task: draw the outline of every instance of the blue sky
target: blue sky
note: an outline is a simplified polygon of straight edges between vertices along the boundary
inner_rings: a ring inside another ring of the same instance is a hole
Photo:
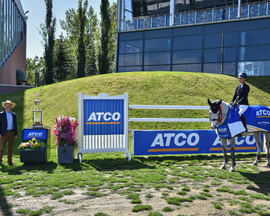
[[[24,12],[29,11],[26,16],[28,16],[27,23],[27,58],[34,58],[36,54],[39,57],[43,56],[44,49],[41,43],[42,39],[41,35],[39,34],[40,24],[45,22],[45,17],[46,9],[44,0],[21,0],[21,2]],[[61,28],[59,20],[65,20],[65,13],[69,8],[73,8],[77,9],[78,5],[78,0],[53,0],[53,14],[55,18],[56,16],[57,21],[55,37],[58,38],[62,31],[64,34],[64,30]],[[101,0],[88,0],[89,4],[94,8],[95,13],[99,14]],[[111,4],[118,0],[109,0]]]

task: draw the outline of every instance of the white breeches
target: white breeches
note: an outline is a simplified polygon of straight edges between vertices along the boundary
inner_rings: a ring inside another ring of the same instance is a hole
[[[242,114],[247,110],[249,106],[247,105],[240,105],[239,108],[239,116],[241,117]]]

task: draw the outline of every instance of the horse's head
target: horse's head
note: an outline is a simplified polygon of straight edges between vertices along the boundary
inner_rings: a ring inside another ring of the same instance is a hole
[[[220,107],[222,100],[218,100],[213,102],[212,104],[208,98],[208,103],[210,106],[209,114],[209,118],[211,122],[211,127],[212,129],[216,129],[218,124],[221,119]]]

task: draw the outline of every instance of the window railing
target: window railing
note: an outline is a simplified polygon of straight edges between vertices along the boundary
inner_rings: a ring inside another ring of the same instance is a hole
[[[214,22],[222,21],[227,20],[233,20],[238,19],[237,14],[237,10],[238,10],[237,6],[232,6],[230,7],[226,7],[207,9],[203,10],[180,12],[182,13],[176,13],[174,19],[174,25],[173,23],[172,14],[168,14],[156,16],[146,16],[123,20],[121,22],[120,31],[127,31],[143,29],[156,28],[164,27],[169,26],[174,26],[194,24]],[[241,15],[239,19],[244,18],[251,18],[263,16],[270,16],[270,6],[269,2],[258,2],[260,3],[245,4],[241,5]]]

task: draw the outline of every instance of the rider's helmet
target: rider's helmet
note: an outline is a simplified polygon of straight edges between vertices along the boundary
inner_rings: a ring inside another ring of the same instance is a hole
[[[240,74],[239,72],[238,78],[245,78],[246,79],[247,78],[247,74],[245,72],[241,72]]]

